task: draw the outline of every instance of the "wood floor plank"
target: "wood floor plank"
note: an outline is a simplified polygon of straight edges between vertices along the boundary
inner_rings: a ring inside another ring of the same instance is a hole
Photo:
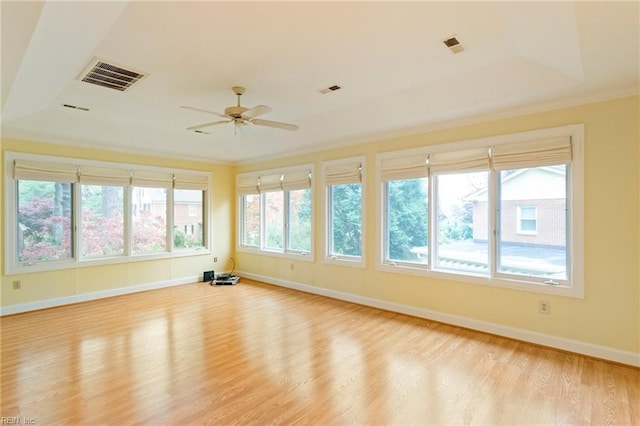
[[[1,318],[1,416],[32,420],[39,425],[210,424],[214,425],[323,424],[587,424],[640,425],[640,369],[629,367],[438,323],[244,280],[236,286],[212,287],[202,282]]]

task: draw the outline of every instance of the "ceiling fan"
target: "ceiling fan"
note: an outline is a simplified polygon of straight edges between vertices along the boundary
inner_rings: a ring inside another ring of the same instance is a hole
[[[226,119],[217,121],[209,122],[189,127],[186,130],[204,133],[201,129],[212,126],[228,123],[234,123],[235,127],[251,124],[289,130],[299,130],[297,125],[255,118],[273,110],[271,107],[264,105],[259,105],[250,109],[242,106],[241,107],[240,98],[245,91],[244,87],[235,86],[231,88],[237,96],[237,105],[225,108],[224,114],[214,112],[190,106],[182,106],[182,108],[203,112],[215,115]]]

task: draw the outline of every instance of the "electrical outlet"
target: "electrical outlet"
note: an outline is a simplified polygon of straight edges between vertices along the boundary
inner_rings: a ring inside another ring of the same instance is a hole
[[[218,259],[217,257],[214,257],[214,263],[217,263]]]
[[[13,288],[14,290],[18,290],[21,289],[21,281],[19,280],[14,280],[12,284],[13,284]]]
[[[550,302],[547,300],[539,300],[538,309],[539,313],[544,314],[550,314]]]
[[[290,270],[294,270],[295,268],[293,263],[291,263],[290,266]]]

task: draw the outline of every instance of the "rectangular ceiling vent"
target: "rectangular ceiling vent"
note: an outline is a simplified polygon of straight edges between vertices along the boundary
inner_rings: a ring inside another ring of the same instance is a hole
[[[332,86],[325,88],[319,90],[319,91],[321,94],[325,94],[340,90],[341,88],[341,86],[337,85],[332,85]]]
[[[448,49],[449,48],[450,51],[455,54],[462,52],[466,50],[459,40],[459,38],[455,35],[454,35],[442,41]]]
[[[111,64],[96,58],[79,77],[81,81],[96,85],[121,91],[126,91],[143,78],[146,77],[146,74],[119,66]]]

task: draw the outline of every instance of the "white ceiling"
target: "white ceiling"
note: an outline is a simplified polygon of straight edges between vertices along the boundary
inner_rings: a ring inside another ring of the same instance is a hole
[[[6,137],[208,161],[238,163],[319,150],[478,119],[639,93],[640,81],[640,2],[218,2],[140,1],[118,2],[71,1],[21,2],[2,1],[2,135]],[[218,119],[210,114],[179,108],[182,104],[220,112],[237,101],[230,87],[237,85],[247,87],[242,106],[270,105],[274,110],[260,118],[300,125],[298,132],[255,126],[242,126],[235,135],[232,123],[208,128],[209,136],[188,131],[186,127]],[[149,74],[129,91],[121,92],[80,82],[78,77],[95,57]],[[455,33],[467,50],[453,55],[442,42]],[[343,87],[338,91],[322,95],[319,90],[335,84]],[[86,107],[89,112],[62,107],[62,103]]]

